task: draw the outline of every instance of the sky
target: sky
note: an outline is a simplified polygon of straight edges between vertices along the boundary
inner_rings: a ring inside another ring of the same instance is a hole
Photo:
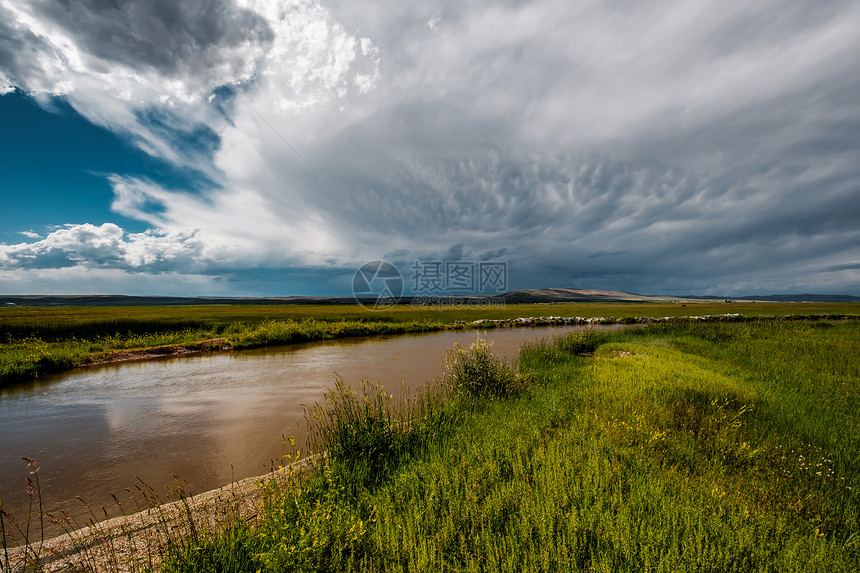
[[[612,289],[649,294],[733,295],[783,293],[860,293],[860,3],[853,1],[695,1],[571,0],[423,2],[336,0],[0,0],[0,294],[111,294],[217,296],[349,295],[356,272],[367,261],[385,260],[402,272],[406,292],[415,291],[415,263],[504,264],[507,290],[550,287]]]

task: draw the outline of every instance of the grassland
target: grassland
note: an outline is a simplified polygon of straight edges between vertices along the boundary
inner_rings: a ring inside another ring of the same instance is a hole
[[[398,305],[382,311],[375,311],[356,305],[233,305],[97,307],[0,307],[0,334],[43,332],[50,334],[67,334],[86,325],[92,325],[87,333],[102,332],[108,327],[109,335],[118,329],[138,328],[148,332],[189,327],[210,326],[224,326],[236,323],[254,324],[269,320],[298,320],[313,319],[329,321],[340,320],[405,322],[426,320],[447,323],[459,320],[496,319],[524,316],[615,316],[620,318],[640,316],[678,316],[686,314],[715,314],[735,312],[750,316],[860,314],[860,305],[853,303],[796,303],[748,302],[725,303],[705,301],[670,304],[664,303],[592,303],[512,304],[501,307],[472,308],[461,306],[441,306],[415,307],[408,305]]]
[[[359,397],[339,386],[311,418],[322,443],[332,454],[309,476],[297,476],[291,487],[271,486],[263,520],[253,527],[240,522],[226,532],[175,547],[164,571],[591,571],[857,571],[860,560],[860,326],[856,321],[758,321],[741,323],[656,325],[607,335],[573,335],[522,350],[517,373],[488,358],[485,347],[454,351],[446,378],[408,411],[371,387]]]
[[[748,316],[823,315],[858,314],[858,305],[839,303],[739,303],[689,302],[684,304],[646,303],[610,303],[517,304],[500,307],[473,308],[458,306],[430,307],[397,306],[380,312],[353,305],[187,306],[114,307],[34,307],[0,308],[0,386],[31,379],[43,374],[58,372],[89,363],[110,359],[113,352],[171,345],[194,345],[210,339],[226,339],[229,346],[237,349],[340,337],[427,331],[463,326],[459,323],[483,319],[507,319],[520,317],[553,316],[607,317],[624,318],[699,315],[732,312]]]

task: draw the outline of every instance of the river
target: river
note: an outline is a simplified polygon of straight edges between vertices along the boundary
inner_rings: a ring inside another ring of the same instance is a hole
[[[38,382],[0,391],[0,498],[3,508],[21,521],[26,517],[28,468],[21,456],[33,457],[40,465],[39,477],[46,511],[67,510],[83,522],[88,514],[75,496],[80,496],[102,517],[102,505],[115,515],[111,492],[127,498],[126,488],[134,489],[140,480],[161,492],[175,483],[173,475],[180,476],[192,492],[198,493],[268,471],[284,452],[280,436],[304,437],[303,407],[321,400],[326,389],[334,385],[336,372],[354,387],[362,380],[378,381],[391,392],[421,384],[440,375],[446,349],[457,343],[467,346],[480,334],[475,330],[335,340],[271,348],[145,361],[78,369],[59,375],[42,377]],[[495,353],[512,359],[523,342],[550,337],[583,327],[522,327],[480,331],[493,344]]]

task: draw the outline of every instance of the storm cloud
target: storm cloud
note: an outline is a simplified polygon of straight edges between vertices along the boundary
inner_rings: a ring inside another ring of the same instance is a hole
[[[6,3],[1,7],[3,33],[0,45],[0,62],[9,82],[27,90],[58,91],[58,84],[73,79],[63,73],[88,69],[97,74],[110,73],[110,69],[119,66],[142,73],[150,71],[165,79],[171,78],[184,83],[220,84],[249,77],[253,72],[253,55],[271,44],[274,34],[264,17],[250,10],[236,7],[230,0],[175,2],[167,0],[145,0],[130,2],[115,0],[35,0],[25,5]]]
[[[215,1],[31,2],[26,7],[0,0],[0,90],[15,88],[46,100],[62,96],[91,121],[126,134],[147,152],[201,174],[207,183],[195,189],[174,189],[155,180],[113,173],[114,211],[152,226],[148,237],[126,237],[108,249],[86,250],[84,236],[63,243],[55,233],[40,241],[4,246],[0,267],[27,269],[72,266],[159,272],[192,270],[204,277],[281,267],[347,277],[364,261],[383,257],[405,266],[415,259],[507,260],[512,287],[589,287],[671,294],[744,293],[792,290],[860,292],[860,58],[860,6],[851,2],[770,2],[730,5],[718,2],[536,2],[404,3]]]

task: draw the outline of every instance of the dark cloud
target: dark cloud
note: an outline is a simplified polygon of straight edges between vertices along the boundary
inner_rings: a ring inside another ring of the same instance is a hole
[[[832,265],[822,269],[820,269],[829,272],[833,272],[847,270],[860,270],[860,262],[850,262],[836,265]]]
[[[0,5],[0,95],[7,86],[1,85],[4,76],[10,87],[22,87],[33,84],[40,84],[43,80],[41,67],[35,63],[41,54],[49,53],[55,56],[59,56],[51,45],[28,29],[14,26],[14,17],[5,6]]]
[[[443,260],[456,261],[462,260],[464,257],[464,246],[462,243],[451,246],[447,252],[443,257]]]
[[[173,0],[37,0],[32,3],[33,10],[69,33],[86,52],[109,63],[119,63],[134,69],[151,68],[166,76],[196,76],[203,70],[210,70],[222,65],[238,65],[239,61],[232,63],[224,50],[243,45],[264,45],[272,41],[273,34],[265,19],[254,12],[236,7],[231,0],[197,0],[180,2]]]
[[[507,248],[502,248],[483,252],[478,257],[478,261],[490,261],[504,257],[508,250]]]

